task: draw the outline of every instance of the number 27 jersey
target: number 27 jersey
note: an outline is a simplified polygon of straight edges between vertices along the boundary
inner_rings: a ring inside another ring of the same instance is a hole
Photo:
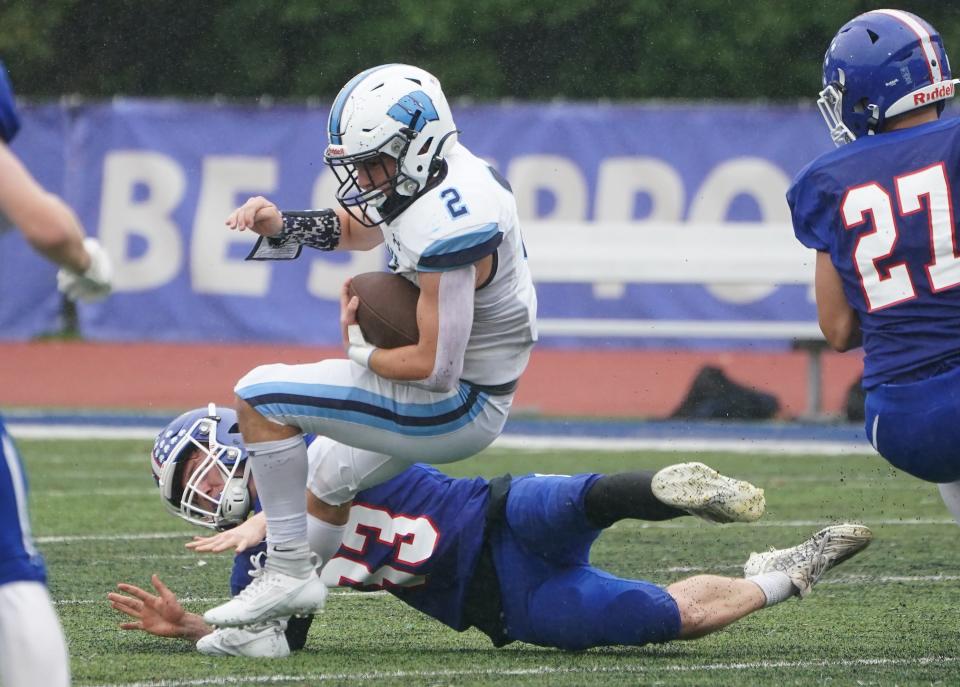
[[[950,358],[960,358],[960,260],[954,199],[960,197],[960,118],[951,119],[862,138],[819,157],[798,174],[787,194],[796,237],[807,247],[828,253],[840,276],[847,301],[859,316],[865,353],[863,386],[868,390],[882,383],[907,383],[934,375]]]

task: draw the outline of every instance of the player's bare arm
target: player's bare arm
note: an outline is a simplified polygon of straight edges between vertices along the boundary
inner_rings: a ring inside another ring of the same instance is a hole
[[[90,267],[90,257],[84,249],[82,244],[83,232],[75,215],[60,199],[44,190],[5,144],[0,143],[0,176],[4,181],[0,188],[0,209],[21,231],[31,246],[52,261],[78,272],[85,272]]]
[[[229,229],[242,231],[249,230],[261,236],[269,237],[279,235],[284,229],[283,213],[273,202],[262,196],[250,197],[242,206],[233,211],[224,222]],[[337,208],[332,210],[339,222],[339,240],[334,250],[370,250],[383,242],[383,234],[377,229],[364,226],[355,220],[343,209]]]
[[[815,275],[815,286],[819,325],[827,341],[832,348],[841,352],[860,346],[862,342],[862,335],[858,316],[847,300],[843,290],[841,277],[833,264],[829,253],[818,250]]]

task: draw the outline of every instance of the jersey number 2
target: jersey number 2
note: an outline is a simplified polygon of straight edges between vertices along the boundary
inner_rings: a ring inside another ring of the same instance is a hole
[[[866,223],[868,213],[873,217],[873,230],[860,236],[854,249],[854,258],[868,307],[871,312],[915,298],[916,292],[905,262],[889,265],[882,274],[876,263],[893,254],[898,238],[898,229],[891,195],[875,181],[848,190],[840,206],[845,229],[854,229]],[[957,252],[950,187],[943,162],[897,177],[894,181],[900,216],[908,216],[926,209],[929,217],[929,236],[932,260],[925,266],[932,292],[939,292],[960,285],[960,257]]]
[[[446,200],[446,206],[452,219],[468,214],[470,210],[464,205],[458,190],[454,188],[447,188],[440,193],[440,196]]]

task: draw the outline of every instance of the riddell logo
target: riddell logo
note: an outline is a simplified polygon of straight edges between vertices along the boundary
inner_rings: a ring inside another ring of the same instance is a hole
[[[954,85],[951,81],[940,85],[935,84],[920,92],[914,93],[914,105],[922,105],[934,102],[949,97],[953,97],[954,93]]]
[[[331,157],[340,157],[345,155],[345,149],[342,147],[332,146],[328,146],[327,151],[327,155]]]

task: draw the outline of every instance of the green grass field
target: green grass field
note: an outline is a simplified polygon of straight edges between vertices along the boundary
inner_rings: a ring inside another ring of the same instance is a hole
[[[319,684],[474,685],[631,685],[960,684],[960,624],[955,603],[960,576],[958,533],[933,487],[893,471],[881,459],[705,454],[695,457],[727,473],[750,480],[767,490],[767,514],[758,524],[712,526],[689,517],[665,523],[621,522],[606,532],[593,548],[593,563],[614,573],[667,583],[698,571],[735,575],[751,550],[795,544],[825,523],[854,519],[872,526],[876,539],[866,552],[828,575],[809,598],[762,611],[706,639],[639,648],[616,648],[569,653],[516,644],[497,650],[477,631],[457,634],[384,594],[334,593],[312,629],[305,650],[284,660],[215,659],[199,655],[189,643],[118,630],[119,616],[104,599],[118,580],[149,587],[149,574],[155,572],[197,612],[226,599],[231,556],[197,556],[182,547],[193,529],[164,511],[150,475],[148,441],[19,441],[31,480],[33,529],[50,567],[50,585],[68,639],[75,685],[312,685]],[[543,472],[562,473],[660,467],[689,457],[668,453],[490,452],[447,468],[455,475]]]

